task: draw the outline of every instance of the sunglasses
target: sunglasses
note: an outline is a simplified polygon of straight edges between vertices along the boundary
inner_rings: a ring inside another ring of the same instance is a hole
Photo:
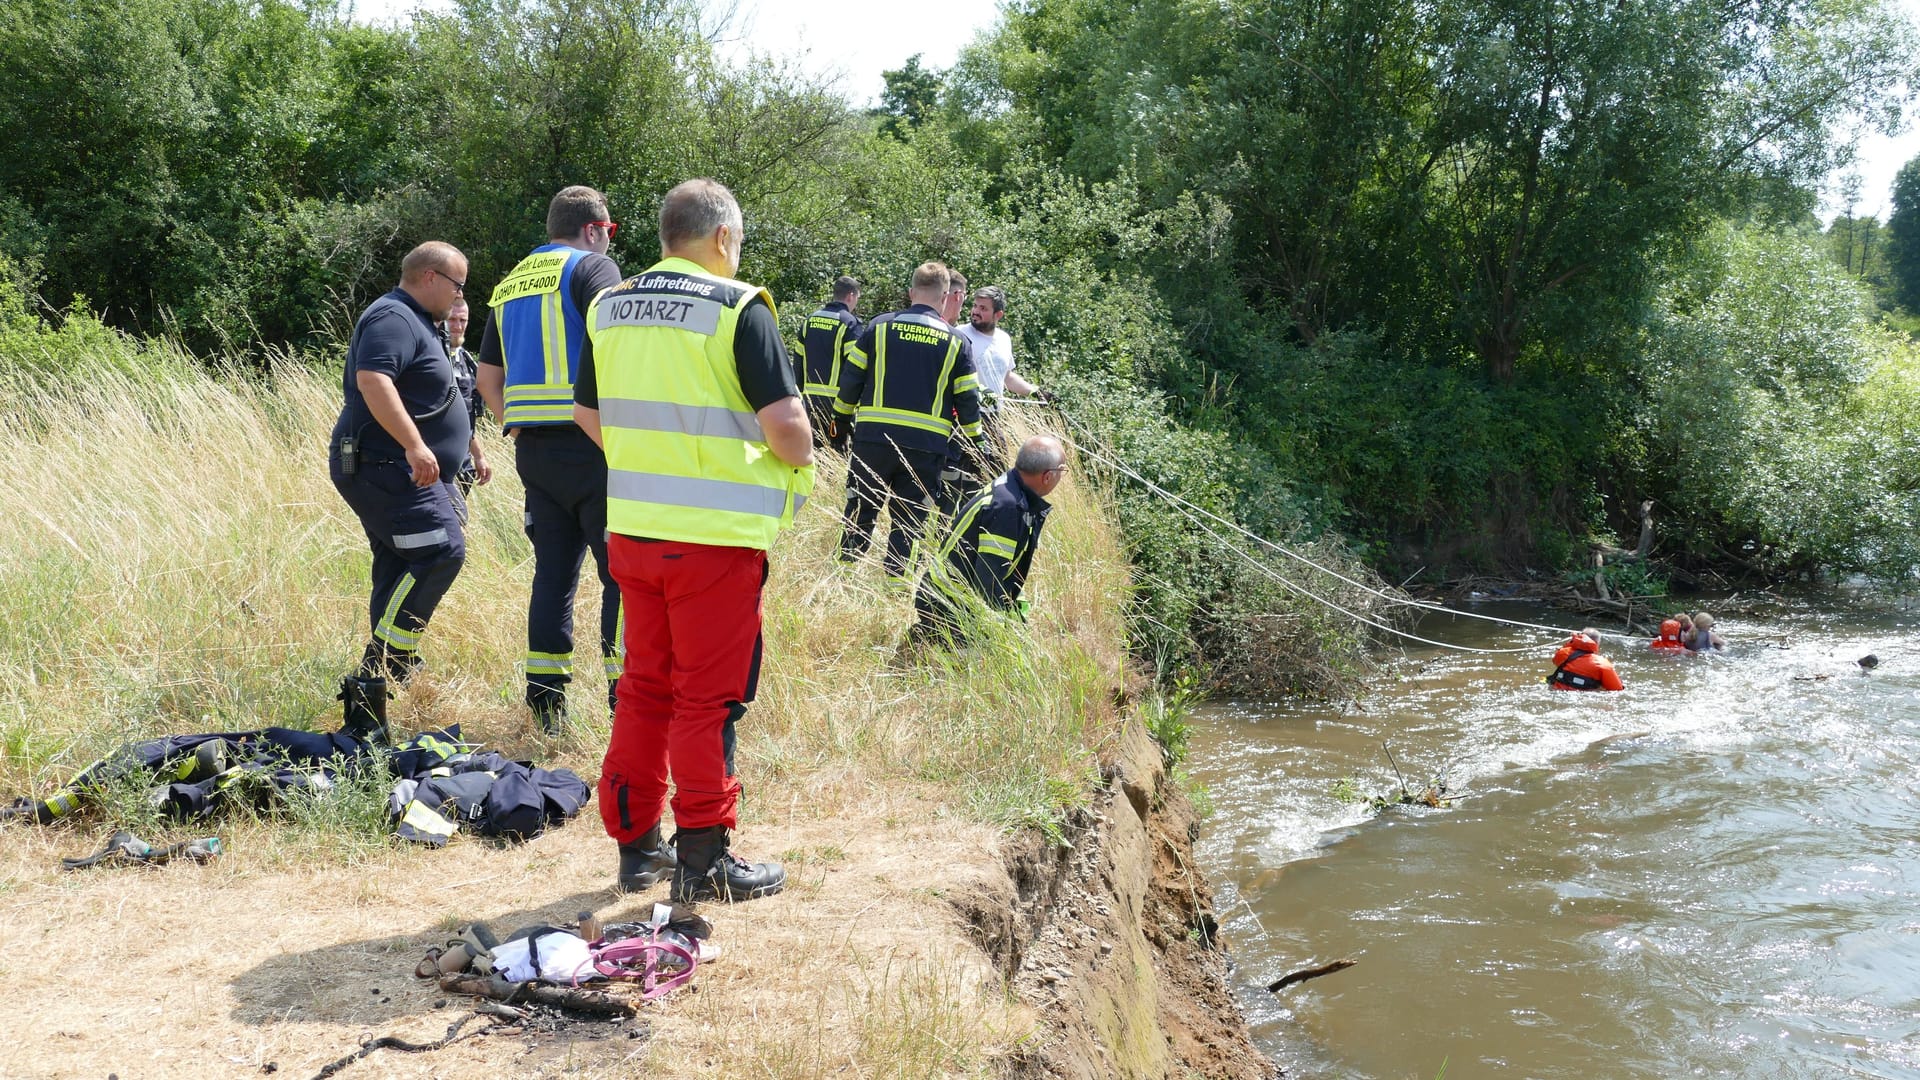
[[[619,227],[618,223],[611,221],[593,221],[586,223],[588,227],[592,227],[597,226],[603,228],[607,231],[609,242],[613,239]]]

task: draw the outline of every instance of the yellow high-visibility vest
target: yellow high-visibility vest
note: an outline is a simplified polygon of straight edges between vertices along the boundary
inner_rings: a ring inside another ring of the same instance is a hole
[[[804,503],[814,486],[815,468],[790,466],[773,454],[739,380],[733,347],[740,314],[756,296],[773,303],[763,288],[713,275],[689,260],[670,258],[600,294],[588,312],[603,437],[608,467],[608,529],[614,533],[655,539],[766,549]]]

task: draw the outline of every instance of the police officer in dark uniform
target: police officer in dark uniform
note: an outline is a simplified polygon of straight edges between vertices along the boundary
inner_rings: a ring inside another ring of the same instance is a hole
[[[542,730],[554,732],[567,714],[566,689],[571,680],[575,597],[584,556],[591,550],[602,585],[600,649],[611,711],[622,666],[619,589],[609,570],[606,540],[606,468],[604,454],[573,421],[572,408],[581,347],[588,334],[583,315],[599,292],[620,282],[620,270],[606,254],[616,230],[603,194],[578,184],[564,189],[551,199],[547,217],[548,243],[538,246],[496,286],[478,360],[480,390],[515,444],[517,470],[525,490],[525,528],[534,549],[535,569],[529,608],[525,664],[526,700]]]
[[[913,549],[940,484],[940,475],[948,456],[948,440],[955,427],[970,441],[981,438],[978,383],[966,344],[951,328],[962,294],[950,291],[950,270],[940,262],[926,262],[915,270],[909,290],[909,308],[880,316],[867,326],[846,354],[834,407],[836,426],[852,421],[852,456],[847,485],[847,522],[839,548],[842,561],[856,560],[867,548],[881,506],[889,507],[891,521],[884,564],[889,576],[903,583],[908,580]]]
[[[800,341],[796,361],[813,429],[816,449],[823,444],[833,415],[832,404],[838,392],[841,364],[846,346],[858,340],[864,325],[855,313],[860,295],[859,283],[851,276],[842,275],[833,282],[831,300],[809,316]]]
[[[1024,620],[1023,592],[1051,505],[1046,500],[1067,473],[1064,446],[1057,437],[1036,434],[1022,445],[1013,467],[965,503],[914,597],[918,619],[909,639],[915,641],[942,639],[957,645],[965,640],[968,618],[963,612],[995,611],[1011,613]]]
[[[357,322],[350,342],[343,378],[344,404],[331,436],[329,460],[332,482],[362,523],[372,550],[371,634],[357,672],[342,681],[346,733],[385,741],[388,680],[405,681],[419,664],[419,640],[435,608],[459,572],[464,559],[464,502],[452,479],[468,455],[472,427],[438,328],[465,289],[468,260],[450,244],[431,240],[404,256],[400,285],[370,305]]]

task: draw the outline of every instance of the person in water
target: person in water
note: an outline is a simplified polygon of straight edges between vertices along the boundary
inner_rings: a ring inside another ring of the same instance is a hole
[[[1721,636],[1713,632],[1714,617],[1704,611],[1694,615],[1694,632],[1687,644],[1688,649],[1695,652],[1718,652],[1726,650],[1726,643]]]
[[[1687,646],[1681,637],[1681,624],[1679,618],[1669,618],[1660,623],[1659,636],[1651,641],[1650,648],[1656,651],[1673,653],[1686,651]]]
[[[1550,688],[1557,690],[1592,690],[1621,691],[1624,687],[1612,663],[1598,653],[1598,632],[1588,627],[1575,634],[1554,655],[1555,670],[1546,678]]]

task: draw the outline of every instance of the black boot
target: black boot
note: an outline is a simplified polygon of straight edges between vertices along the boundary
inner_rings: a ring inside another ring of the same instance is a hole
[[[663,841],[661,825],[657,825],[634,841],[619,846],[618,890],[625,892],[640,891],[652,886],[668,875],[676,866],[676,849]]]
[[[740,901],[779,893],[785,885],[784,869],[777,863],[749,863],[731,853],[728,846],[728,833],[724,825],[679,831],[674,838],[677,854],[677,863],[671,884],[670,899],[675,902],[690,902],[712,899]]]
[[[526,700],[539,731],[547,735],[557,735],[572,718],[564,681],[557,686],[549,683],[529,681],[526,693]]]
[[[345,702],[342,733],[370,742],[385,745],[388,741],[387,707],[388,687],[386,679],[349,677],[343,679],[339,700]]]
[[[529,703],[538,730],[545,735],[557,735],[573,717],[565,696],[544,697],[537,702]]]

